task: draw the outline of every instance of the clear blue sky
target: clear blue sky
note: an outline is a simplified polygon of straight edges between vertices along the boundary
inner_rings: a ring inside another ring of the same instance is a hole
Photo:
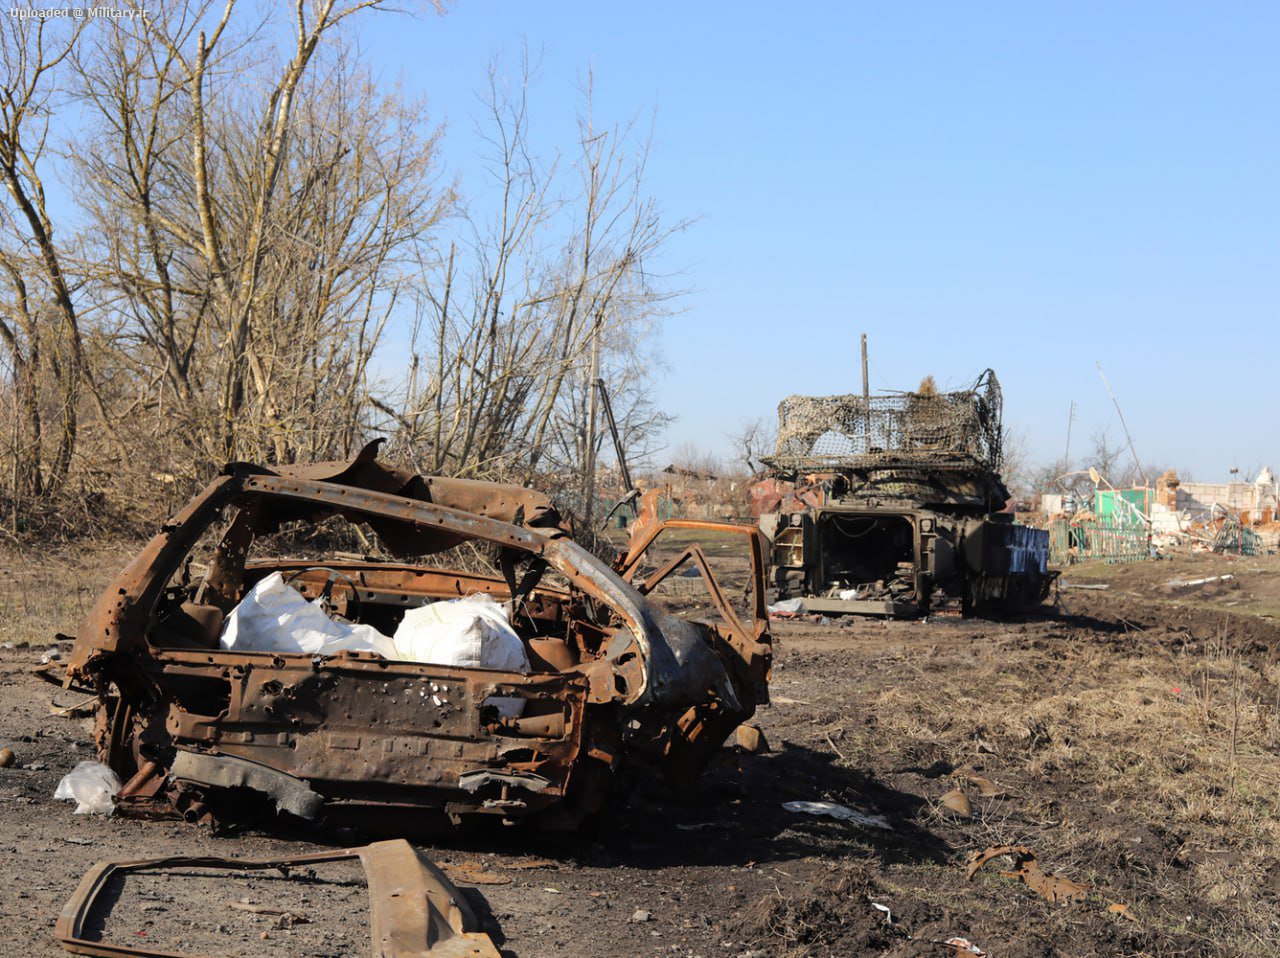
[[[465,185],[476,147],[470,128],[487,63],[498,52],[515,71],[522,42],[544,53],[534,112],[541,136],[567,143],[577,80],[594,68],[598,115],[607,122],[656,109],[656,136],[648,184],[670,218],[701,218],[670,246],[666,263],[693,292],[662,334],[669,369],[657,387],[661,405],[678,416],[668,443],[696,442],[727,451],[727,436],[746,418],[772,415],[782,396],[859,390],[858,333],[870,334],[872,390],[912,388],[925,373],[958,387],[991,365],[1004,384],[1006,422],[1026,435],[1034,457],[1047,460],[1063,454],[1069,401],[1078,403],[1072,453],[1083,453],[1097,428],[1122,443],[1120,426],[1094,363],[1101,361],[1125,412],[1141,457],[1218,481],[1230,466],[1280,465],[1277,304],[1280,287],[1280,5],[1273,3],[813,3],[788,10],[775,3],[459,0],[445,16],[366,18],[361,43],[387,77],[429,97],[434,120],[447,122],[445,156]]]

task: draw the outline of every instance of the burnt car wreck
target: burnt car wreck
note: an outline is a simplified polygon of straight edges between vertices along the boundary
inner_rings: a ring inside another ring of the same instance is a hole
[[[524,487],[413,475],[378,462],[375,442],[351,462],[272,468],[235,463],[157,534],[101,597],[82,625],[67,669],[67,682],[97,693],[96,743],[99,755],[126,783],[115,800],[121,813],[148,816],[180,815],[190,822],[233,823],[273,808],[309,820],[404,834],[486,817],[570,829],[601,807],[623,760],[651,762],[676,787],[690,784],[737,726],[766,701],[771,648],[763,595],[765,543],[753,527],[730,527],[750,554],[755,603],[744,617],[727,602],[695,546],[640,581],[650,544],[677,521],[638,520],[628,549],[612,567],[575,542],[549,499]],[[247,595],[274,575],[337,621],[390,637],[411,611],[477,594],[500,603],[529,663],[527,671],[433,664],[351,647],[320,653],[224,648],[228,624]],[[335,518],[371,531],[388,555],[299,559],[256,554],[254,546],[284,528],[310,529]],[[668,615],[647,593],[686,563],[699,567],[716,614],[699,621]],[[435,567],[429,559],[468,542],[494,551],[500,575]],[[201,571],[192,553],[199,541],[210,542],[210,559]]]
[[[916,617],[951,600],[966,615],[1001,613],[1043,602],[1056,573],[1047,570],[1048,532],[1016,524],[1005,507],[1011,495],[999,476],[1002,454],[1002,398],[996,375],[988,369],[970,389],[940,394],[929,380],[916,392],[874,396],[788,397],[780,403],[777,451],[767,462],[773,474],[753,492],[761,527],[772,544],[773,584],[778,598],[800,597],[807,612]]]

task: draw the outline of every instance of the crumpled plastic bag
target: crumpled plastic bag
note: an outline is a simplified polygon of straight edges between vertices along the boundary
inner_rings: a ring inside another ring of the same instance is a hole
[[[477,593],[463,598],[440,601],[406,611],[393,639],[396,656],[404,660],[467,668],[478,668],[511,672],[528,673],[531,668],[524,644],[510,624],[506,607],[484,593]],[[502,715],[510,718],[519,717],[526,701],[522,697],[489,696],[483,704],[495,706]]]
[[[75,768],[60,780],[53,797],[60,800],[74,800],[78,803],[74,814],[100,813],[111,815],[114,811],[114,797],[123,785],[118,775],[105,764],[95,761],[80,761]]]
[[[333,654],[343,650],[376,652],[389,659],[399,658],[391,639],[369,625],[337,622],[326,616],[318,601],[309,601],[295,589],[285,583],[280,572],[274,572],[257,583],[226,619],[219,641],[222,648],[240,651],[264,651],[320,655]]]
[[[790,614],[798,614],[806,612],[806,608],[802,599],[798,597],[772,603],[767,606],[767,611],[770,615],[779,614],[787,615]]]

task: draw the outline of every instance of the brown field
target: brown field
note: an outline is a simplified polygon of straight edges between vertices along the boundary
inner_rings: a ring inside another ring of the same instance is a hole
[[[566,837],[506,829],[456,836],[429,849],[436,861],[452,869],[506,955],[627,956],[955,955],[944,940],[962,935],[992,956],[1272,955],[1280,928],[1280,765],[1280,559],[1206,557],[1070,569],[1066,583],[1106,583],[1107,591],[1066,589],[1042,615],[999,623],[940,617],[921,622],[775,622],[774,704],[757,715],[772,750],[752,755],[730,748],[692,796],[676,797],[651,782],[629,781],[593,833]],[[360,836],[258,831],[218,837],[193,826],[82,816],[51,797],[60,776],[90,753],[87,721],[50,712],[76,699],[32,675],[54,632],[68,632],[132,547],[122,546],[65,554],[0,556],[0,644],[0,746],[12,746],[20,765],[0,771],[0,831],[8,864],[0,890],[7,954],[62,955],[50,934],[55,916],[89,864],[103,858],[197,853],[257,857],[360,841]],[[341,870],[296,883],[256,877],[216,883],[204,877],[129,885],[106,924],[108,939],[140,946],[240,955],[324,956],[368,954],[361,882]],[[1053,904],[1005,873],[1012,859],[995,860],[965,881],[971,854],[998,845],[1027,845],[1044,871],[1089,886],[1082,899]],[[877,829],[785,811],[783,801],[830,800],[888,820],[889,829]],[[227,905],[246,898],[255,903],[285,902],[308,922],[292,925]],[[939,801],[957,786],[966,792],[972,814],[961,817]],[[1232,580],[1176,588],[1167,581],[1229,574]]]

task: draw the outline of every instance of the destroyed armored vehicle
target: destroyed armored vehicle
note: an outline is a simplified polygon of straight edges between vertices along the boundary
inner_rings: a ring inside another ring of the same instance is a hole
[[[789,397],[780,404],[777,451],[768,462],[773,474],[753,491],[761,528],[772,544],[772,584],[779,599],[799,598],[805,611],[827,614],[866,614],[899,617],[921,616],[948,599],[966,615],[1008,611],[1043,602],[1054,576],[1047,568],[1048,532],[1017,524],[1005,507],[1010,496],[999,475],[1001,452],[1001,393],[994,373],[988,369],[970,390],[939,394],[928,379],[917,392],[875,396]]]
[[[405,835],[485,816],[571,829],[603,804],[613,774],[626,759],[658,770],[675,786],[690,784],[741,721],[766,700],[771,648],[763,597],[765,543],[756,529],[730,526],[749,555],[757,602],[744,618],[725,599],[696,547],[687,548],[642,582],[650,545],[667,530],[690,522],[637,521],[628,551],[612,567],[578,544],[548,498],[518,486],[412,475],[377,462],[375,442],[351,462],[268,468],[235,463],[154,537],[105,592],[79,629],[66,682],[97,692],[97,752],[125,783],[116,800],[119,811],[145,816],[180,815],[192,822],[233,823],[272,809],[313,820]],[[699,567],[715,614],[696,621],[667,614],[647,593],[683,565]],[[283,558],[263,545],[284,536],[300,552],[333,525],[377,540],[379,555],[335,552],[312,558]],[[489,550],[495,562],[488,572],[466,571],[448,563]]]

